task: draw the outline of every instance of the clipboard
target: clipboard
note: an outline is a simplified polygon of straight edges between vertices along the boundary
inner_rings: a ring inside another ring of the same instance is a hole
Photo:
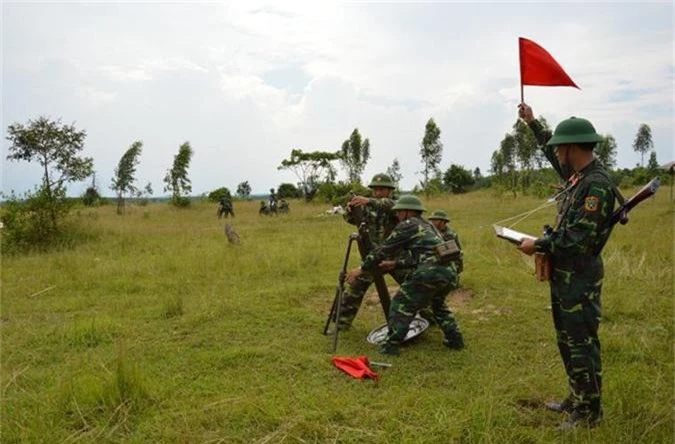
[[[493,225],[493,228],[497,236],[498,237],[504,239],[513,244],[518,245],[525,239],[536,240],[536,237],[501,226],[497,225]]]

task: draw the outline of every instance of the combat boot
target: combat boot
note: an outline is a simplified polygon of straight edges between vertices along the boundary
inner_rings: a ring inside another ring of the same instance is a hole
[[[400,350],[399,346],[387,343],[384,343],[379,350],[379,353],[385,355],[391,355],[396,356],[400,355]]]
[[[578,427],[594,428],[594,427],[598,426],[601,421],[603,416],[602,411],[596,412],[582,412],[575,410],[569,416],[566,420],[557,427],[557,430],[562,431],[568,431],[573,430]]]
[[[561,402],[553,401],[548,401],[543,404],[549,410],[561,413],[572,413],[573,409],[573,401],[571,395],[570,395]]]
[[[463,349],[465,346],[462,334],[459,330],[456,330],[448,334],[447,334],[443,342],[444,345],[450,349],[459,350]]]

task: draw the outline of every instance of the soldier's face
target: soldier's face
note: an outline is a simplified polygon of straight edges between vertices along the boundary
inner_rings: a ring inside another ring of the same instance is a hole
[[[442,230],[444,229],[446,225],[446,221],[438,219],[432,219],[431,222],[437,229]]]
[[[372,187],[372,189],[374,197],[379,198],[384,198],[389,197],[390,193],[390,189],[386,187]]]
[[[571,147],[569,144],[563,144],[555,146],[555,153],[559,163],[562,165],[566,165],[568,162],[568,154]]]
[[[407,219],[408,217],[408,210],[397,210],[395,213],[398,220],[401,222]]]

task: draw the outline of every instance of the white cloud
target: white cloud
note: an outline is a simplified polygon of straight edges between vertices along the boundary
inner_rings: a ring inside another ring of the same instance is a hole
[[[673,5],[665,3],[584,3],[585,15],[564,4],[440,3],[328,3],[306,2],[258,3],[231,2],[223,3],[181,3],[3,4],[3,124],[47,114],[87,129],[87,154],[94,157],[101,184],[106,182],[123,151],[136,139],[145,141],[138,181],[151,183],[160,192],[162,177],[180,143],[188,139],[195,149],[193,188],[198,193],[248,180],[258,193],[295,177],[275,169],[294,147],[306,150],[336,150],[356,126],[372,143],[372,158],[364,175],[385,170],[396,157],[402,164],[405,187],[412,187],[419,178],[419,145],[426,121],[432,116],[440,126],[445,147],[442,168],[454,162],[486,171],[493,151],[514,122],[519,99],[517,36],[529,37],[548,49],[583,89],[525,87],[525,99],[552,124],[573,114],[591,119],[600,132],[613,134],[619,144],[619,165],[631,166],[640,158],[630,148],[639,123],[650,123],[660,163],[673,157]],[[6,162],[3,166],[3,189],[28,189],[40,178]]]

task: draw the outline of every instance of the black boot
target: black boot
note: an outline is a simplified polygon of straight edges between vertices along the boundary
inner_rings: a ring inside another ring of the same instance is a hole
[[[573,397],[569,396],[561,402],[553,401],[548,401],[544,403],[545,407],[550,410],[561,413],[572,413],[573,409],[573,403],[572,398]]]
[[[455,330],[446,335],[443,344],[450,349],[459,350],[463,349],[465,346],[462,334],[459,330]]]

